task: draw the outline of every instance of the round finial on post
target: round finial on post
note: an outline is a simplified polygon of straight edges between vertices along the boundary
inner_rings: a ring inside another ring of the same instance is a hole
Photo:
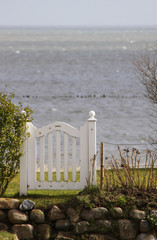
[[[95,118],[95,111],[90,111],[89,114],[89,118],[90,116],[89,121],[97,120]]]
[[[94,111],[90,111],[89,114],[89,115],[91,118],[95,117],[95,112]]]

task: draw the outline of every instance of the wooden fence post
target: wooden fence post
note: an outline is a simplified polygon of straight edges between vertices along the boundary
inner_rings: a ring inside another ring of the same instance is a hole
[[[88,138],[89,154],[89,180],[90,178],[89,184],[96,185],[96,154],[96,123],[97,119],[95,117],[95,113],[94,111],[90,111],[89,114],[90,118],[88,120]]]
[[[100,183],[100,188],[103,189],[104,183],[104,142],[101,142],[101,168]]]
[[[27,193],[27,171],[28,167],[27,158],[27,146],[28,136],[26,136],[26,139],[23,144],[21,148],[23,154],[20,159],[20,196],[25,195],[26,197]],[[28,122],[27,124],[26,122],[26,134],[27,132]],[[24,110],[23,113],[25,114]]]

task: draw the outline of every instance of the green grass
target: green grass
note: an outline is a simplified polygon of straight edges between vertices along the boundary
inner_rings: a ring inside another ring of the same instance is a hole
[[[4,231],[0,231],[0,240],[13,240],[17,239],[15,238],[15,234],[12,234],[8,232]]]
[[[80,191],[78,190],[30,190],[28,191],[28,195],[25,197],[19,197],[19,175],[17,175],[10,183],[8,186],[7,190],[4,195],[4,197],[14,198],[18,198],[22,201],[27,198],[33,201],[35,201],[35,207],[40,208],[50,208],[52,205],[57,204],[63,203],[69,200],[73,197],[77,195]],[[77,177],[79,177],[79,173],[78,172]],[[46,181],[47,179],[47,173],[46,175]],[[62,173],[61,176],[62,177],[63,177]],[[39,175],[38,178],[39,180]]]
[[[78,170],[76,173],[76,181],[80,181],[80,173]],[[68,181],[71,182],[72,180],[72,172],[68,172]],[[57,181],[56,178],[56,173],[55,171],[52,175],[52,179],[54,182]],[[44,178],[46,182],[47,180],[48,182],[48,172],[45,172]],[[64,172],[62,172],[60,173],[61,177],[61,181],[64,181]],[[37,177],[37,181],[40,181],[40,174],[38,171],[36,177]]]
[[[53,206],[55,204],[59,204],[64,203],[70,200],[74,197],[76,197],[81,190],[30,190],[28,191],[28,195],[25,197],[19,197],[19,175],[17,175],[10,183],[5,193],[4,197],[14,198],[18,198],[22,201],[27,198],[35,202],[35,207],[38,208],[49,208]],[[104,188],[106,188],[106,184],[108,184],[112,187],[109,190],[113,188],[114,189],[113,183],[118,185],[116,186],[121,187],[120,182],[117,177],[116,169],[115,171],[111,169],[106,171],[104,181]],[[134,173],[132,173],[135,179],[134,182],[137,185],[138,181],[142,182],[142,179],[145,178],[145,184],[147,184],[149,179],[149,169],[134,169]],[[125,174],[126,174],[123,169],[119,169],[119,172],[124,179],[126,178]],[[97,171],[97,183],[99,187],[100,177],[100,171]],[[79,181],[80,177],[80,173],[78,172],[76,173],[77,181]],[[157,169],[153,169],[155,178],[156,181],[157,172]],[[73,180],[72,179],[72,173],[69,173],[69,181]],[[61,180],[63,181],[64,177],[64,173],[61,173]],[[47,182],[48,178],[47,173],[45,173],[45,179]],[[53,174],[53,180],[55,180],[57,175]],[[130,186],[131,190],[132,189],[138,186]],[[37,178],[38,181],[40,177],[38,173]],[[129,177],[128,180],[129,182]]]

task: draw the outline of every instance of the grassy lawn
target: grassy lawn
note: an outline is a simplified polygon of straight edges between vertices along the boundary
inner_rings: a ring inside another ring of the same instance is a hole
[[[13,240],[17,239],[15,235],[16,234],[12,234],[8,232],[4,231],[0,231],[0,240]]]
[[[35,202],[35,207],[38,208],[49,208],[55,204],[58,204],[63,203],[71,199],[75,196],[77,196],[80,191],[83,191],[81,190],[30,190],[28,191],[28,195],[25,197],[19,197],[19,175],[17,175],[12,181],[9,185],[5,194],[4,197],[14,198],[18,198],[22,201],[27,198]],[[112,192],[111,188],[115,190],[115,185],[116,185],[121,188],[123,188],[123,184],[127,184],[128,186],[128,190],[129,188],[132,190],[138,186],[146,187],[150,182],[152,182],[157,185],[157,169],[153,169],[153,174],[152,176],[152,173],[150,177],[150,169],[135,169],[131,170],[130,168],[129,172],[127,172],[123,169],[119,169],[117,174],[117,170],[109,170],[105,171],[104,184],[105,188],[110,187],[107,191]],[[99,187],[100,177],[100,171],[97,171],[97,183]],[[78,181],[80,177],[80,173],[77,173],[77,181]],[[120,180],[118,179],[118,175],[120,175],[120,179],[122,179],[123,180],[122,185]],[[61,173],[61,174],[61,179],[65,178],[63,173]],[[70,182],[72,178],[71,174],[70,173],[69,178]],[[47,180],[47,174],[46,172],[45,176],[46,182]],[[53,179],[54,181],[56,177],[54,174]],[[37,177],[38,181],[39,179],[39,174]]]
[[[10,183],[5,193],[4,197],[15,198],[21,199],[22,202],[25,199],[29,199],[33,201],[35,201],[35,206],[39,208],[50,207],[55,204],[63,203],[71,199],[72,197],[77,195],[80,191],[78,190],[30,190],[28,191],[28,195],[25,197],[19,197],[19,175],[17,175]],[[47,179],[47,176],[46,177]]]

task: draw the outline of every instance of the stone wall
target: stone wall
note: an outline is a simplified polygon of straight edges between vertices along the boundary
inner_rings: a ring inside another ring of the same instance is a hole
[[[155,236],[155,231],[152,231],[149,222],[145,220],[146,212],[139,210],[133,210],[129,212],[129,215],[126,219],[125,215],[120,207],[115,207],[111,209],[107,209],[103,207],[98,207],[91,210],[82,209],[79,213],[76,209],[69,206],[65,211],[61,211],[58,206],[54,206],[50,209],[45,212],[39,209],[33,209],[29,211],[22,211],[19,209],[20,201],[16,199],[10,199],[0,198],[0,230],[4,230],[16,233],[17,237],[16,239],[26,240],[35,239],[35,240],[62,239],[70,240],[77,239],[106,240],[153,240],[157,239]],[[151,214],[157,217],[157,210],[151,210]]]

